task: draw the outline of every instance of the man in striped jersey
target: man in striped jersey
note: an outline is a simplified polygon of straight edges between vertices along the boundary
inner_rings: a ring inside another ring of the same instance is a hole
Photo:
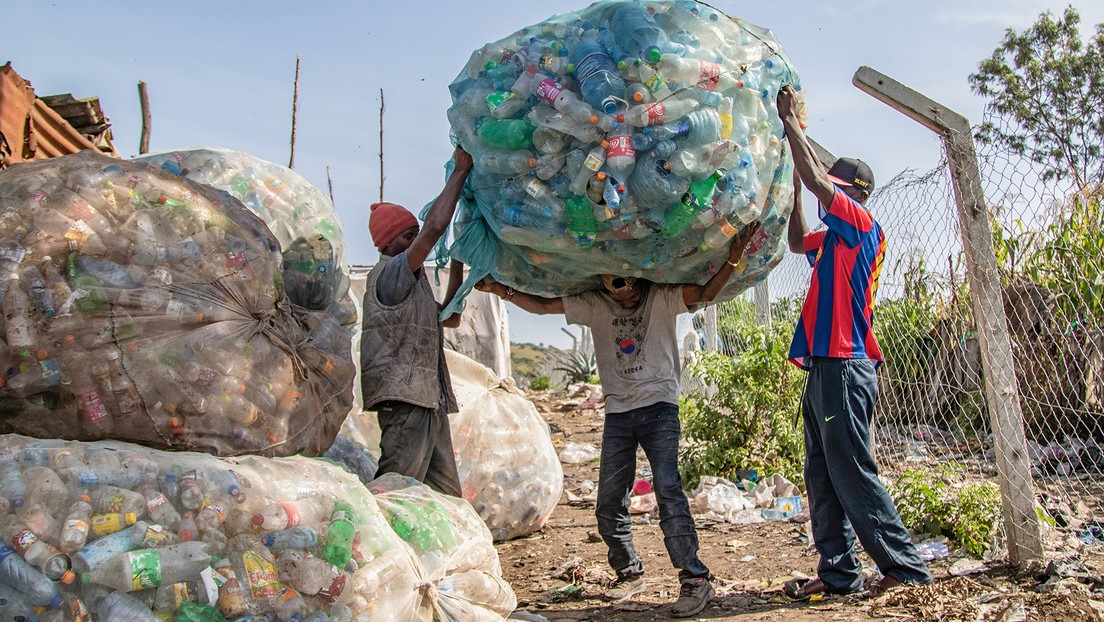
[[[803,133],[794,110],[794,92],[790,86],[781,91],[776,102],[795,164],[795,203],[788,230],[790,251],[806,255],[813,269],[811,284],[804,302],[789,353],[790,361],[809,372],[802,402],[806,456],[804,475],[809,501],[813,535],[820,558],[816,579],[796,579],[785,584],[786,595],[801,600],[818,593],[846,594],[862,591],[861,567],[854,550],[856,536],[883,574],[868,590],[873,597],[902,584],[929,584],[932,577],[916,550],[880,477],[870,447],[870,427],[877,397],[877,369],[883,358],[873,332],[873,307],[886,246],[885,235],[865,205],[875,187],[871,169],[863,160],[840,157],[827,172],[823,169]],[[800,194],[802,182],[820,202],[820,218],[827,229],[809,233],[801,209]]]

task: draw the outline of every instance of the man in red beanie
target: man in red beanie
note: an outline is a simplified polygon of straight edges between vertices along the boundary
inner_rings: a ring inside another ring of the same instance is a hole
[[[378,473],[394,472],[415,478],[443,494],[462,496],[450,433],[448,414],[458,410],[443,352],[443,337],[439,314],[443,307],[437,303],[422,265],[451,222],[462,189],[473,166],[471,155],[458,146],[453,153],[455,168],[428,213],[420,231],[415,216],[401,206],[390,203],[372,204],[368,228],[382,258],[368,275],[364,297],[361,345],[361,383],[365,409],[376,409],[381,430],[381,456]],[[451,299],[463,278],[463,266],[453,262],[447,297]]]

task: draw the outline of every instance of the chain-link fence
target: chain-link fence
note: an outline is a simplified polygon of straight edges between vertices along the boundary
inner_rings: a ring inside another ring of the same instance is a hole
[[[1100,332],[1104,315],[1104,223],[1099,198],[1042,180],[1038,167],[1001,148],[979,144],[978,158],[1011,348],[1031,475],[1039,503],[1061,526],[1077,527],[1104,518],[1104,453],[1099,442],[1104,436],[1104,335]],[[884,477],[892,481],[910,469],[955,464],[963,481],[991,481],[1007,493],[1008,478],[998,473],[1000,443],[994,442],[973,301],[950,169],[946,160],[926,174],[906,171],[883,185],[868,204],[887,234],[888,246],[875,307],[876,332],[886,360],[880,371],[880,396],[874,431],[875,450]],[[770,321],[794,323],[812,274],[805,257],[790,255],[769,275]],[[740,337],[732,327],[745,320],[755,293],[748,292],[747,297],[715,308],[718,348],[739,351]],[[1013,428],[1003,438],[1019,436]]]

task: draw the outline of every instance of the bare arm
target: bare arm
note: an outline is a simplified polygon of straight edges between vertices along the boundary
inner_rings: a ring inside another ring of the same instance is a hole
[[[461,191],[473,165],[472,157],[460,147],[456,147],[453,156],[455,167],[443,189],[430,208],[423,226],[406,252],[408,261],[412,271],[416,272],[420,269],[436,243],[446,231],[452,219]]]
[[[703,302],[710,302],[717,296],[729,280],[736,266],[742,257],[747,245],[760,228],[760,223],[756,221],[749,224],[738,234],[734,237],[729,247],[729,255],[727,260],[709,280],[705,285],[687,284],[683,286],[683,299],[688,308]]]
[[[803,188],[800,173],[795,169],[793,175],[793,207],[788,224],[787,238],[790,251],[797,254],[804,254],[804,237],[809,231],[804,215],[801,196]]]
[[[496,295],[508,301],[512,302],[520,308],[531,313],[542,315],[547,314],[561,314],[565,312],[562,298],[546,298],[516,291],[509,287],[488,278],[476,285],[475,289]]]
[[[794,90],[788,85],[780,91],[777,100],[778,111],[790,146],[795,166],[795,177],[799,176],[801,180],[814,196],[825,206],[831,205],[835,194],[835,187],[827,176],[827,172],[820,163],[804,134],[794,108]]]
[[[464,276],[464,264],[454,258],[450,264],[449,278],[445,295],[443,306],[448,306],[452,301],[463,282]],[[461,313],[454,313],[444,320],[441,325],[446,328],[456,328],[460,325]]]

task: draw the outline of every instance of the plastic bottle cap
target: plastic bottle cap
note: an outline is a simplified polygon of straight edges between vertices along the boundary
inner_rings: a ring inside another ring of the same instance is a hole
[[[254,514],[251,520],[251,524],[258,526],[262,525],[264,521],[264,517],[260,514]]]
[[[76,579],[76,575],[73,571],[67,570],[61,577],[60,581],[67,585],[72,584]]]
[[[86,572],[85,572],[81,574],[81,583],[83,584],[87,584],[91,582],[91,577],[90,573]]]
[[[643,101],[644,97],[642,92],[637,91],[632,94],[632,98],[635,102],[639,102]]]
[[[137,520],[137,516],[133,513],[126,513],[124,517],[125,523],[129,525],[134,524]]]
[[[272,534],[267,534],[263,537],[263,541],[266,547],[271,547],[275,542],[275,538]]]
[[[596,178],[600,181],[604,181],[606,179],[607,175],[604,171],[600,171],[596,174]]]

